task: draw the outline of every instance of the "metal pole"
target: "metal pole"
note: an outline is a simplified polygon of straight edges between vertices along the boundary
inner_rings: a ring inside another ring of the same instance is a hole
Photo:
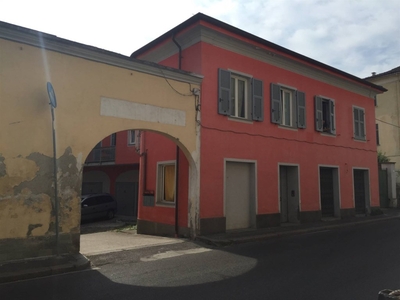
[[[52,105],[51,107],[52,123],[52,128],[53,148],[53,156],[54,176],[55,194],[54,198],[55,208],[55,225],[56,245],[56,251],[57,257],[59,254],[59,216],[58,197],[58,193],[57,166],[56,145],[56,139],[54,121],[54,109]]]

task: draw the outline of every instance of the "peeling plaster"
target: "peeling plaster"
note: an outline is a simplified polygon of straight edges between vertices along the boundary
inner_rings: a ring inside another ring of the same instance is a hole
[[[36,152],[24,157],[18,157],[10,159],[0,158],[0,238],[42,236],[51,236],[55,234],[54,175],[53,158]],[[82,169],[69,146],[57,160],[58,193],[59,209],[59,227],[60,233],[79,233],[80,225],[80,197]]]
[[[0,177],[2,177],[6,175],[6,167],[4,163],[5,158],[0,154]]]

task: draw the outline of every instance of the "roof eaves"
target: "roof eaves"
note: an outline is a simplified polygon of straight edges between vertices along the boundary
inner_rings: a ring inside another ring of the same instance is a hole
[[[135,58],[140,55],[151,49],[155,46],[168,39],[176,33],[201,20],[205,21],[211,24],[231,32],[259,43],[296,58],[300,60],[339,75],[361,84],[382,92],[386,92],[386,89],[380,86],[335,68],[310,58],[261,38],[238,28],[201,13],[197,13],[197,14],[173,28],[154,40],[142,47],[132,53],[130,57]]]

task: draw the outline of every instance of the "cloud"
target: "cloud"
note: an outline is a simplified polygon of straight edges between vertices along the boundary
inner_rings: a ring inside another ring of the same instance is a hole
[[[71,0],[66,2],[45,0],[27,0],[11,1],[1,0],[0,20],[49,33],[68,39],[127,55],[199,12],[203,13],[296,52],[357,76],[364,77],[369,76],[372,71],[383,72],[400,65],[400,1],[396,0],[222,0],[164,0],[142,1],[120,0],[107,1],[103,0]]]

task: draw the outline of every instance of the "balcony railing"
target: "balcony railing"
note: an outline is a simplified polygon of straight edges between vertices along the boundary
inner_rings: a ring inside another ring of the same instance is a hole
[[[111,147],[105,147],[95,148],[91,151],[86,159],[85,164],[96,163],[104,163],[115,162],[115,146]]]

